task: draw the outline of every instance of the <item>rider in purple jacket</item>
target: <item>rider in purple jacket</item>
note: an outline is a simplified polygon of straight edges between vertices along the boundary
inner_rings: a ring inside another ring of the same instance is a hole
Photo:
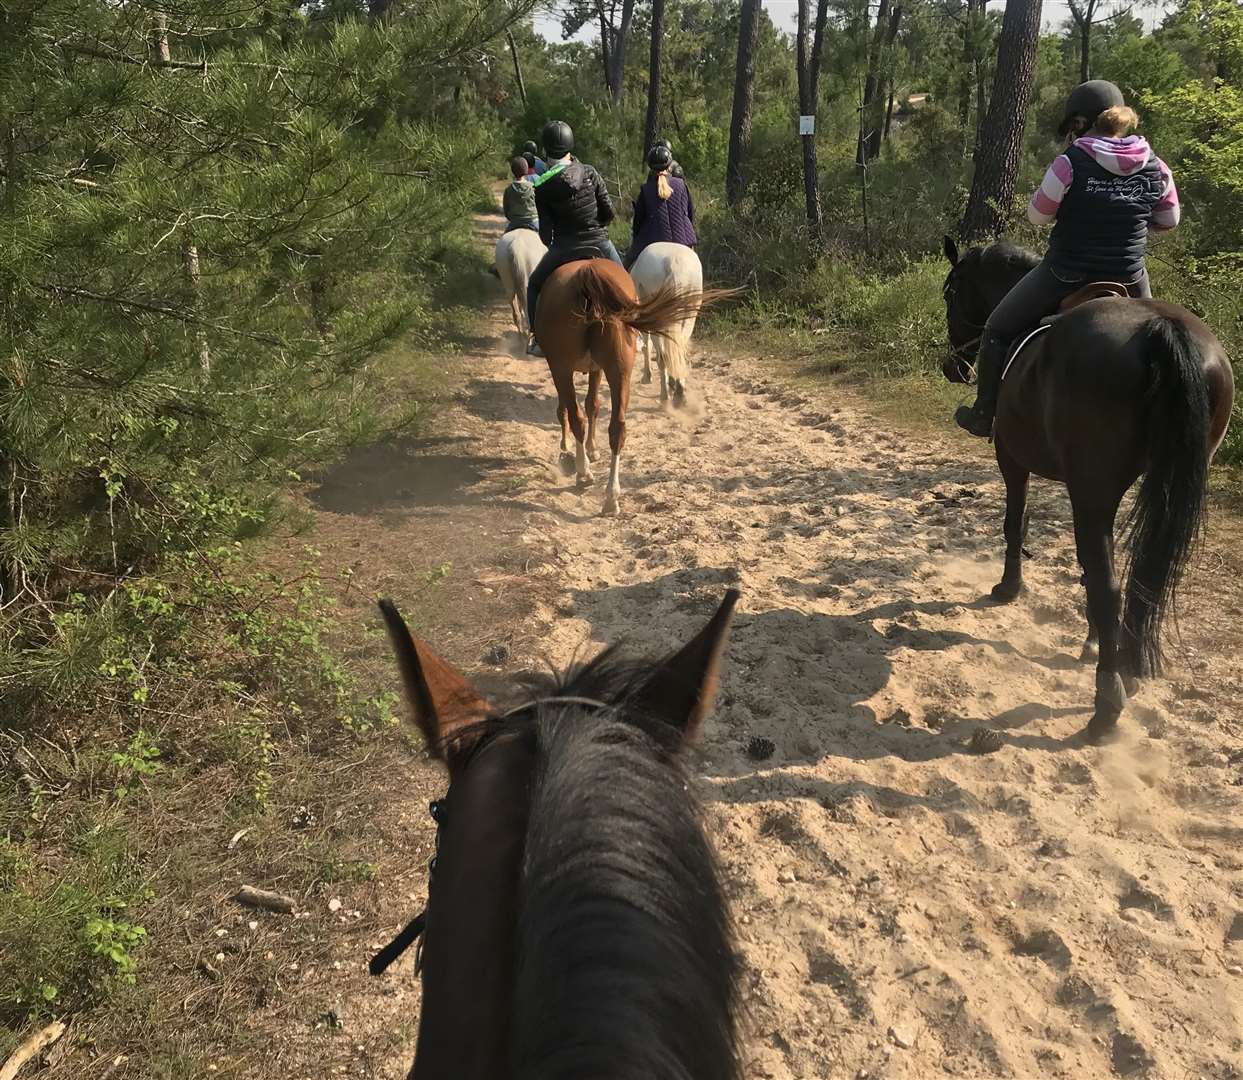
[[[641,189],[634,203],[634,214],[632,226],[632,241],[625,260],[626,267],[630,268],[647,245],[659,242],[672,242],[694,247],[697,241],[694,225],[694,208],[689,189],[684,180],[671,174],[673,160],[670,148],[658,143],[649,151],[647,159],[651,174]]]

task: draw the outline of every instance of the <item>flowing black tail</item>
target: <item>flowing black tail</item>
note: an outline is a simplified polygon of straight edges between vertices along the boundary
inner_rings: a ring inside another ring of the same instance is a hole
[[[1133,658],[1136,676],[1160,671],[1162,625],[1172,607],[1181,577],[1200,535],[1205,508],[1210,448],[1210,401],[1199,348],[1185,323],[1158,314],[1144,327],[1143,351],[1151,377],[1147,407],[1148,463],[1130,519],[1128,541],[1129,560],[1123,626],[1123,656]]]

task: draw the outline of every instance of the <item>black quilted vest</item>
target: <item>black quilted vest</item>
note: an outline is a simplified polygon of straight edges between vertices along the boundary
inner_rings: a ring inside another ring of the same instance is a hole
[[[1074,145],[1065,152],[1073,167],[1073,180],[1061,203],[1049,245],[1049,260],[1054,271],[1064,278],[1129,282],[1141,273],[1147,243],[1148,225],[1154,206],[1161,199],[1165,182],[1155,155],[1138,171],[1124,177],[1114,174],[1097,163],[1087,152]]]

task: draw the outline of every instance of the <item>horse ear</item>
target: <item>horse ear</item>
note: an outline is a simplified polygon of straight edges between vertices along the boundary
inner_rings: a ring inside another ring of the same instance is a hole
[[[951,235],[945,234],[943,240],[943,247],[944,253],[951,266],[957,266],[959,259],[959,253],[956,241]]]
[[[452,767],[456,758],[467,748],[457,734],[484,719],[493,711],[488,702],[471,687],[467,680],[410,630],[391,601],[381,600],[379,604],[400,669],[410,707],[430,753]]]
[[[643,708],[681,731],[683,744],[693,740],[714,702],[719,679],[719,674],[735,606],[740,594],[731,588],[726,594],[718,610],[701,632],[680,650],[664,661],[640,691],[638,697]]]

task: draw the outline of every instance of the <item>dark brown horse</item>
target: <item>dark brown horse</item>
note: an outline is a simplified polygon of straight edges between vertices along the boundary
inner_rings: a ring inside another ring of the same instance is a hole
[[[564,1080],[628,1076],[665,1080],[738,1080],[735,1012],[739,968],[720,877],[681,755],[711,707],[737,592],[730,592],[705,629],[680,651],[659,664],[622,664],[610,653],[577,670],[542,698],[500,714],[407,627],[391,603],[381,603],[414,717],[431,753],[448,767],[448,794],[431,809],[439,830],[426,913],[406,930],[407,939],[422,931],[423,1004],[412,1080]]]
[[[1217,337],[1200,319],[1181,307],[1156,300],[1095,299],[1069,311],[1017,355],[1002,385],[994,428],[995,455],[1006,485],[1005,570],[991,597],[1009,603],[1021,592],[1029,474],[1066,483],[1072,506],[1077,553],[1087,593],[1089,632],[1083,660],[1097,659],[1095,710],[1087,734],[1097,740],[1112,731],[1137,680],[1160,670],[1162,625],[1203,524],[1209,463],[1228,426],[1233,400],[1233,373]],[[968,383],[983,323],[1004,295],[1039,261],[1034,254],[1004,242],[960,254],[948,236],[944,247],[951,266],[944,288],[951,351],[942,370],[951,382]],[[1124,594],[1114,570],[1114,526],[1122,496],[1142,474],[1128,533],[1128,575]]]

